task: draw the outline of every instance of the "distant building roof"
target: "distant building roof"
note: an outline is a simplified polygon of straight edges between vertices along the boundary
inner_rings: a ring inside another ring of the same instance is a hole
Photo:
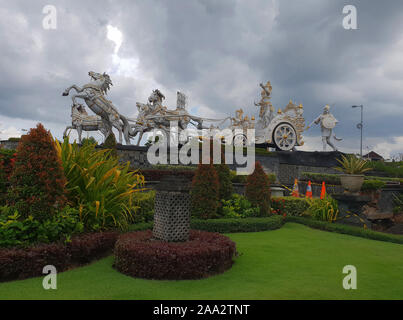
[[[363,158],[366,158],[371,160],[376,161],[384,160],[384,158],[380,155],[377,153],[373,151],[370,151],[370,152],[364,155],[363,154]]]

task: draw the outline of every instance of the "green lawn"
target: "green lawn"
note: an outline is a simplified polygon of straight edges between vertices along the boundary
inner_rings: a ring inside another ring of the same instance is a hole
[[[242,256],[237,258],[232,269],[223,274],[206,279],[191,281],[160,281],[136,279],[122,275],[112,268],[113,257],[109,257],[89,265],[59,274],[57,290],[43,290],[42,285],[42,277],[5,283],[0,283],[0,299],[403,299],[403,245],[383,242],[316,230],[294,223],[288,223],[279,230],[263,232],[230,234]],[[347,264],[357,267],[357,290],[344,290],[342,286],[343,268]]]

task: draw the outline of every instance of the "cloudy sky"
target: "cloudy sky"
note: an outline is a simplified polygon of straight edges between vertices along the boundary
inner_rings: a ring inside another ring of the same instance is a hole
[[[2,139],[20,134],[40,121],[58,138],[70,121],[70,98],[61,95],[65,88],[73,84],[81,85],[88,82],[88,71],[109,72],[114,84],[108,96],[123,115],[130,117],[136,116],[136,101],[145,102],[152,89],[159,88],[166,96],[166,105],[172,108],[176,105],[176,91],[180,90],[188,95],[190,112],[200,116],[221,118],[233,114],[236,109],[243,108],[246,114],[257,115],[259,109],[252,104],[259,99],[260,91],[258,84],[270,80],[273,87],[273,106],[283,109],[290,99],[304,105],[306,122],[310,123],[322,110],[324,104],[331,104],[333,113],[340,122],[336,128],[336,134],[345,140],[339,143],[341,151],[359,151],[359,131],[356,127],[360,117],[359,110],[350,107],[357,104],[364,104],[364,153],[370,148],[387,157],[403,152],[403,1],[307,0],[185,0],[54,1],[0,0],[0,130]],[[357,8],[358,30],[343,29],[344,5],[353,5]],[[321,148],[319,127],[315,126],[304,134],[306,143],[302,150],[317,150]],[[53,5],[57,11],[57,29],[48,30],[43,28],[43,7]]]

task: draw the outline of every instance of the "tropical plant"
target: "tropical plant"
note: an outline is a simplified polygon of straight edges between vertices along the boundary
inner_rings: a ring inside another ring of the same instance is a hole
[[[260,216],[260,209],[254,206],[243,196],[235,193],[231,195],[230,199],[226,200],[221,200],[222,205],[221,209],[224,218],[239,218],[256,217]]]
[[[198,168],[195,173],[192,183],[191,196],[192,212],[192,216],[203,219],[218,218],[217,211],[219,204],[219,184],[218,177],[217,173],[212,164],[199,164]]]
[[[315,199],[305,199],[308,201],[309,205],[307,212],[313,219],[323,221],[332,222],[336,221],[337,217],[339,213],[338,205],[337,201],[327,194],[323,199],[313,198]]]
[[[333,168],[344,173],[349,174],[354,174],[359,175],[371,170],[373,169],[368,166],[368,161],[359,158],[354,155],[351,154],[346,156],[342,155],[341,160],[339,159],[335,159],[341,164],[339,165],[341,166]]]
[[[246,198],[251,202],[253,206],[256,206],[260,208],[260,216],[266,216],[270,214],[271,198],[270,183],[268,177],[261,166],[260,162],[255,162],[255,169],[253,174],[249,175],[247,179],[245,191]]]
[[[105,229],[113,227],[118,227],[122,229],[126,227],[135,207],[133,200],[133,194],[142,190],[144,182],[144,177],[135,171],[129,171],[129,163],[123,165],[119,164],[117,158],[110,156],[110,150],[104,149],[95,150],[95,145],[87,144],[81,147],[76,144],[69,144],[67,137],[62,144],[56,141],[56,146],[62,162],[67,181],[68,198],[72,206],[79,208],[80,219],[84,224],[85,228],[91,230]]]
[[[52,137],[49,131],[46,131],[42,124],[38,124],[36,128],[31,129],[27,135],[22,136],[21,141],[17,148],[17,153],[13,173],[10,179],[11,185],[11,189],[9,193],[9,203],[15,206],[22,218],[27,218],[31,215],[36,219],[43,220],[47,219],[65,206],[66,202],[66,180],[60,159],[54,145]]]

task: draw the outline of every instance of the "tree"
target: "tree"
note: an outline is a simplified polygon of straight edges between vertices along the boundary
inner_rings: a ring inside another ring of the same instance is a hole
[[[260,216],[266,216],[270,214],[271,197],[270,184],[269,180],[262,167],[260,162],[255,162],[255,169],[253,174],[249,175],[247,179],[246,186],[245,194],[248,200],[255,206],[260,207]]]
[[[17,151],[14,170],[10,180],[11,182],[11,189],[9,195],[10,203],[14,205],[20,214],[22,218],[26,218],[30,215],[39,220],[45,220],[56,212],[64,207],[66,203],[66,179],[62,167],[61,160],[56,150],[53,140],[49,131],[46,131],[42,124],[38,124],[36,128],[31,129],[27,135],[22,136],[21,141],[18,146]]]
[[[224,163],[215,165],[214,166],[218,176],[219,186],[219,199],[222,200],[226,200],[230,199],[233,192],[233,187],[231,179],[231,173],[229,167]]]
[[[115,136],[112,131],[106,139],[103,145],[103,148],[111,150],[110,156],[117,158],[117,144]]]
[[[212,164],[199,164],[192,181],[191,199],[192,209],[192,213],[195,217],[203,219],[217,218],[217,211],[219,203],[219,184],[218,177],[217,173]]]

